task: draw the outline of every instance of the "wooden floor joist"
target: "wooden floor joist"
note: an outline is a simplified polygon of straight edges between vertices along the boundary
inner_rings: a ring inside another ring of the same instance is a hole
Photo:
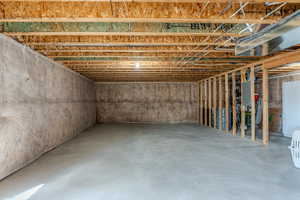
[[[172,2],[166,1],[162,2],[144,1],[117,1],[73,1],[61,1],[55,2],[43,1],[42,3],[37,1],[1,1],[0,10],[5,10],[5,14],[1,15],[0,22],[89,22],[121,22],[158,23],[211,23],[218,24],[222,23],[237,24],[272,24],[283,17],[289,14],[289,8],[294,9],[293,5],[286,5],[286,9],[282,9],[280,16],[276,15],[271,15],[267,18],[263,18],[266,14],[266,8],[263,1],[254,0],[250,0],[247,6],[243,7],[243,13],[241,11],[239,2],[233,3],[228,8],[228,2],[224,0],[220,1],[213,0],[207,4],[201,0],[201,3],[197,2]]]
[[[128,3],[133,2],[139,3],[141,2],[143,3],[147,2],[156,3],[207,3],[207,0],[60,0],[60,2],[130,2]],[[28,2],[57,2],[57,0],[1,0],[4,2]],[[231,0],[231,3],[243,3],[247,2],[252,3],[264,3],[267,1],[263,0]],[[268,0],[268,2],[280,2],[297,3],[300,1],[296,0]],[[229,1],[227,0],[211,0],[208,2],[215,3],[226,3]]]
[[[240,37],[245,36],[244,34],[232,33],[226,33],[218,32],[214,33],[196,32],[4,32],[3,34],[10,36],[170,36],[188,36],[186,37],[193,36],[215,36],[234,37]]]
[[[215,118],[215,74],[225,75],[225,85],[221,79],[221,97],[225,103],[226,115],[228,115],[228,85],[226,72],[235,70],[245,65],[256,63],[262,57],[252,57],[236,56],[234,52],[236,40],[259,30],[268,24],[272,24],[291,14],[297,7],[299,2],[295,0],[271,0],[267,2],[277,2],[273,5],[267,5],[261,0],[232,0],[229,5],[228,0],[104,0],[14,0],[2,0],[0,6],[0,31],[18,41],[75,71],[83,73],[88,77],[98,80],[140,80],[144,78],[148,80],[185,80],[198,81],[204,78],[212,78],[202,85],[206,87],[207,108],[205,107],[207,114],[211,119],[206,124],[210,126]],[[288,62],[277,58],[264,65],[267,69],[269,64]],[[296,54],[285,60],[295,60]],[[141,66],[139,70],[133,68],[137,63]],[[279,71],[271,71],[269,73],[279,73]]]
[[[234,46],[235,44],[229,42],[225,44],[221,42],[158,42],[150,43],[146,42],[142,43],[132,42],[105,42],[101,43],[85,42],[23,42],[28,45],[43,46],[93,46],[117,46],[115,47],[122,46],[127,46],[131,47],[140,46],[146,47],[144,46],[228,46]]]

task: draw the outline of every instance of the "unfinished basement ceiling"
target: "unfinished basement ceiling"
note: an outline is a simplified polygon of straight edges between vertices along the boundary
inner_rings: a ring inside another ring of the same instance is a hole
[[[298,0],[270,0],[268,4],[261,0],[230,0],[138,0],[96,0],[80,1],[62,0],[58,1],[48,0],[41,1],[37,0],[26,1],[14,0],[0,1],[0,31],[5,34],[75,71],[97,81],[196,81],[255,62],[266,57],[250,56],[235,56],[234,49],[238,39],[259,31],[271,24],[273,24],[299,10],[300,4]],[[298,48],[292,47],[288,52]]]

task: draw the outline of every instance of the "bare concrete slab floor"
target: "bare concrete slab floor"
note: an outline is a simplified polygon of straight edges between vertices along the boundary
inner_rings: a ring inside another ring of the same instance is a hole
[[[187,124],[175,125],[112,124],[103,124],[89,130],[67,143],[48,153],[29,166],[0,182],[0,199],[61,200],[173,200],[293,200],[300,200],[300,170],[294,169],[287,146],[289,141],[279,137],[268,147],[264,147],[260,144],[252,142],[248,139],[230,136],[212,129]]]

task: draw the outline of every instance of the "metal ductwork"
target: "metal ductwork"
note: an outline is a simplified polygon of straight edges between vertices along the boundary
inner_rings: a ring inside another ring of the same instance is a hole
[[[300,43],[300,9],[298,11],[287,17],[275,24],[269,26],[256,33],[246,37],[238,40],[236,45],[235,52],[236,56],[263,56],[271,54],[291,47]]]

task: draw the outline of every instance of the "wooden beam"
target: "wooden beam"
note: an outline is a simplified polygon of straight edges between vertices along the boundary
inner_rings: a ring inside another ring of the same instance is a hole
[[[245,136],[245,108],[243,98],[244,95],[243,84],[246,80],[246,77],[245,70],[244,68],[241,72],[241,122],[240,127],[241,137],[244,138]]]
[[[139,23],[203,23],[226,24],[247,24],[245,23],[254,24],[273,24],[277,22],[277,20],[271,19],[263,19],[265,20],[246,18],[247,19],[240,18],[242,19],[232,18],[234,19],[228,18],[173,18],[119,18],[103,18],[87,17],[89,18],[83,17],[72,17],[68,18],[64,17],[55,17],[51,18],[43,17],[45,18],[33,17],[21,17],[19,18],[0,18],[0,22],[36,22],[40,23],[45,22],[53,22],[57,23],[70,22],[108,22],[121,23],[125,22],[128,23],[132,22]]]
[[[213,79],[213,109],[214,123],[214,127],[216,130],[217,126],[217,82],[215,76]]]
[[[267,145],[268,143],[269,145],[269,84],[268,71],[264,66],[262,67],[263,73],[262,83],[263,91],[263,128],[262,132],[263,140],[263,144]]]
[[[208,33],[202,32],[69,32],[65,31],[63,32],[3,32],[3,34],[10,36],[166,36],[170,37],[175,36],[214,36],[235,37],[242,37],[246,34],[231,33],[217,32],[213,33],[207,32]]]
[[[225,113],[226,117],[225,115],[226,123],[226,132],[229,132],[229,88],[228,73],[226,73],[225,76]]]
[[[109,65],[110,64],[126,65],[130,65],[130,64],[134,65],[138,60],[131,60],[124,62],[123,61],[121,62],[118,60],[97,60],[97,62],[95,63],[88,61],[90,60],[78,60],[76,61],[80,64],[71,63],[67,62],[70,60],[58,60],[56,61],[72,64],[73,66],[78,65],[82,65],[89,66],[105,64]],[[211,67],[217,69],[229,67],[237,67],[241,65],[237,64],[216,64],[214,65],[210,63],[201,63],[201,61],[190,64],[188,62],[188,64],[184,66],[192,66],[200,68],[201,67]],[[159,60],[152,60],[148,61],[147,60],[139,62],[142,65],[168,65],[173,64],[175,67],[175,64],[178,64],[178,60],[165,61]],[[86,56],[81,56],[84,57]]]
[[[206,0],[59,0],[60,3],[61,2],[119,2],[138,3],[143,3],[147,2],[152,3],[205,3],[208,1]],[[57,2],[58,0],[0,0],[3,2]],[[262,3],[267,2],[264,0],[232,0],[231,3],[249,2],[250,3]],[[268,0],[268,2],[282,2],[295,3],[299,3],[299,1],[297,0]],[[211,0],[208,2],[213,3],[226,3],[229,1],[227,0]]]
[[[234,57],[221,57],[221,60],[220,58],[205,57],[201,60],[199,60],[199,63],[206,64],[212,64],[216,63],[216,65],[223,63],[228,64],[228,62],[232,63],[231,62],[240,64],[245,65],[245,62],[251,62],[251,60],[243,61],[245,60],[234,60],[233,61]],[[96,63],[101,63],[101,60],[78,60],[72,59],[70,60],[57,60],[57,62],[70,63],[82,63],[80,64],[87,63],[91,63],[89,64]],[[160,59],[166,57],[164,56],[111,56],[113,57],[122,58],[127,57],[131,58],[132,57],[138,57],[136,58],[144,57],[148,58],[159,57]],[[105,57],[112,57],[110,56],[102,56]],[[210,59],[208,60],[206,60],[206,58]],[[180,57],[178,58],[182,58],[184,57]],[[191,66],[193,66],[192,63]],[[226,59],[227,58],[229,59]]]
[[[161,49],[153,50],[134,50],[136,49],[118,50],[114,49],[108,50],[110,49],[102,50],[84,50],[80,49],[76,50],[48,50],[44,49],[46,50],[36,50],[38,51],[46,53],[88,53],[94,52],[92,53],[131,53],[153,53],[157,52],[168,53],[182,53],[197,52],[195,53],[207,52],[207,50],[198,50],[194,49],[180,50],[159,50]],[[211,52],[232,52],[235,50],[231,49],[224,49],[220,50],[208,50]]]
[[[213,126],[212,125],[212,83],[211,79],[208,79],[208,88],[209,102],[209,107],[208,105],[209,112],[208,110],[209,114],[209,127]]]
[[[266,19],[262,18],[266,15],[266,9],[263,1],[254,5],[250,4],[244,7],[244,11],[247,15],[243,16],[240,12],[240,3],[231,4],[228,8],[228,2],[224,0],[221,2],[210,2],[207,4],[201,0],[202,3],[196,2],[165,2],[160,2],[146,1],[148,2],[122,1],[115,2],[109,1],[92,1],[88,2],[76,1],[55,2],[43,1],[44,2],[26,1],[19,2],[7,1],[3,2],[0,6],[0,10],[5,10],[5,14],[1,15],[0,22],[117,22],[158,23],[216,23],[243,24],[247,23],[252,24],[271,24],[276,22],[283,17],[290,13],[284,9],[279,16],[270,16]]]
[[[208,93],[207,80],[205,80],[204,83],[204,91],[205,89],[204,99],[205,103],[204,101],[204,122],[206,123],[204,123],[207,127],[208,125]]]
[[[203,121],[203,81],[201,81],[199,82],[200,94],[200,113],[199,111],[200,115],[200,124],[203,125],[204,124]]]
[[[223,91],[222,80],[222,76],[220,76],[219,79],[219,129],[221,130],[223,129],[222,124],[222,118],[223,102]]]
[[[131,46],[129,47],[138,46],[198,46],[232,46],[236,45],[233,43],[229,43],[229,42],[225,44],[222,42],[172,42],[163,42],[165,43],[159,42],[146,42],[142,43],[134,42],[104,42],[100,43],[88,42],[25,42],[27,41],[21,43],[24,43],[27,45],[50,46],[113,46]]]
[[[292,63],[300,62],[300,50],[296,50],[298,51],[288,52],[290,53],[285,53],[275,56],[272,57],[263,61],[262,62],[263,65],[265,69],[269,69],[269,70],[273,68],[280,67],[280,66]]]
[[[255,67],[253,66],[252,65],[250,75],[251,91],[251,138],[254,142],[256,139],[256,113],[255,96]]]
[[[236,136],[237,129],[236,118],[236,74],[234,71],[232,74],[232,119],[233,123],[232,128],[232,135]]]
[[[252,66],[264,65],[265,67],[265,69],[272,69],[280,66],[284,64],[288,64],[296,62],[300,62],[300,50],[295,50],[295,51],[284,53],[269,57],[267,57],[258,61],[254,62],[239,68],[237,68],[233,70],[225,72],[221,74],[216,75],[216,77],[223,75],[227,74],[225,73],[230,73],[244,70],[249,68]]]

